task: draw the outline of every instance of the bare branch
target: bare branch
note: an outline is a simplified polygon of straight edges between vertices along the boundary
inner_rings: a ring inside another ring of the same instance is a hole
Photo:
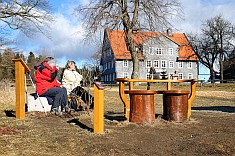
[[[53,21],[53,18],[50,13],[50,9],[51,9],[47,1],[43,0],[28,0],[22,1],[16,0],[12,0],[10,1],[5,1],[2,3],[0,3],[0,21],[8,25],[9,28],[15,30],[19,30],[26,34],[26,35],[30,37],[33,32],[40,32],[46,35],[47,33],[47,29],[49,26],[49,22]]]

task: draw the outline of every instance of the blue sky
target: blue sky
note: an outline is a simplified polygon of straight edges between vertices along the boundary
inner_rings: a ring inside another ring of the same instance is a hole
[[[62,67],[64,66],[67,60],[73,60],[77,62],[78,66],[82,66],[87,60],[89,60],[96,50],[97,49],[96,45],[90,45],[82,43],[83,35],[82,33],[84,29],[81,24],[74,15],[72,15],[74,7],[78,4],[87,2],[87,0],[50,0],[50,2],[53,7],[53,14],[55,17],[55,21],[52,26],[51,39],[49,39],[42,35],[38,35],[31,38],[27,38],[22,34],[18,34],[17,37],[18,45],[17,43],[18,48],[28,54],[32,50],[36,55],[40,54],[54,56],[57,60],[58,64]],[[182,2],[184,14],[184,21],[173,21],[174,28],[177,28],[178,32],[186,33],[189,32],[200,32],[201,22],[217,15],[222,14],[225,19],[235,23],[235,17],[234,19],[235,11],[235,0],[179,0]]]

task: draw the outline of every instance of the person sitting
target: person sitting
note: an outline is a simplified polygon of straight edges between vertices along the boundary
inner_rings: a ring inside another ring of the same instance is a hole
[[[65,110],[64,111],[68,112],[70,111],[68,105],[67,95],[67,91],[66,89],[56,78],[58,70],[56,67],[56,63],[54,59],[48,57],[46,60],[39,65],[35,67],[36,69],[35,79],[36,85],[36,90],[39,96],[47,97],[51,97],[53,100],[51,111],[53,114],[57,115],[61,115],[61,110]],[[59,106],[62,109],[60,110]]]
[[[76,71],[76,63],[73,61],[68,61],[66,64],[64,72],[63,71],[62,82],[63,86],[67,89],[67,93],[69,96],[72,92],[71,91],[78,86],[82,85],[80,84],[83,78],[83,76]]]
[[[83,78],[83,76],[76,71],[76,65],[74,61],[68,61],[66,64],[64,72],[62,78],[62,83],[67,90],[67,94],[71,97],[75,96],[76,97],[80,97],[83,102],[87,104],[90,104],[90,108],[93,109],[94,103],[94,97],[88,93],[85,89],[81,87],[81,84],[80,84]]]

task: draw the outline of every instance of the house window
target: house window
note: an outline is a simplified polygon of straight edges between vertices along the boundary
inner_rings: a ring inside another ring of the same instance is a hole
[[[178,62],[178,68],[183,68],[183,62]]]
[[[151,79],[151,76],[148,72],[146,75],[146,79]]]
[[[114,61],[112,61],[111,64],[111,68],[114,68]]]
[[[149,53],[150,55],[154,55],[154,47],[149,47]]]
[[[111,48],[109,48],[106,53],[106,56],[108,56],[112,54],[112,52]]]
[[[107,68],[107,63],[105,63],[104,66],[104,70],[108,69]]]
[[[192,73],[188,73],[188,79],[193,79],[193,74]]]
[[[126,72],[124,72],[123,75],[124,78],[128,78],[128,73]]]
[[[188,62],[187,64],[187,68],[190,69],[192,69],[192,62]]]
[[[155,68],[159,68],[159,60],[154,60],[153,63],[153,67]]]
[[[174,61],[169,61],[169,68],[174,68]]]
[[[173,55],[173,48],[168,48],[169,55]]]
[[[110,62],[107,62],[107,69],[110,69]]]
[[[109,55],[112,55],[112,51],[110,47],[109,51]]]
[[[152,67],[152,61],[148,60],[147,62],[146,60],[146,68],[148,68]]]
[[[183,73],[179,73],[179,75],[178,73],[179,79],[183,79]]]
[[[155,48],[155,54],[158,55],[162,55],[162,48]]]
[[[113,79],[112,76],[112,72],[110,75],[110,81],[114,80]]]
[[[166,68],[167,67],[166,60],[161,60],[161,68]]]
[[[114,72],[113,75],[113,81],[116,77],[116,74]]]
[[[107,81],[107,75],[105,75],[105,81]]]
[[[128,67],[128,61],[127,60],[123,60],[123,67]]]

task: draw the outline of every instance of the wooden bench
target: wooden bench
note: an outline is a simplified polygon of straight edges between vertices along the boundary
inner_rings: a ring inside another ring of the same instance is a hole
[[[116,78],[115,81],[118,82],[119,82],[119,94],[120,98],[124,105],[124,113],[127,120],[129,120],[130,114],[130,100],[126,97],[125,92],[125,90],[133,90],[134,88],[134,83],[137,82],[141,82],[152,83],[156,82],[161,83],[165,83],[166,85],[166,90],[171,90],[172,84],[173,83],[180,83],[189,82],[190,84],[190,94],[188,98],[188,116],[187,114],[188,119],[190,118],[191,114],[191,106],[196,94],[196,85],[197,79],[183,80],[171,80],[169,79],[165,80],[157,79],[153,80],[147,79],[138,79],[120,78]],[[129,89],[125,89],[125,83],[127,83],[129,87]]]

